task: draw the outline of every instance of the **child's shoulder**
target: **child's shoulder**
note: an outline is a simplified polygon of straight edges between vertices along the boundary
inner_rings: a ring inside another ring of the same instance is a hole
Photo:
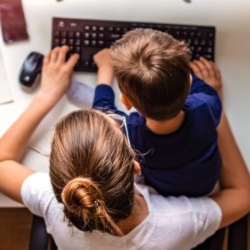
[[[128,125],[141,125],[145,124],[145,117],[141,115],[141,114],[136,111],[134,111],[127,115],[126,120]]]

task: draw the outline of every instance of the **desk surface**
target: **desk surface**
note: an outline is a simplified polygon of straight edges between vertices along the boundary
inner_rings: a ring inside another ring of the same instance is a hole
[[[0,137],[30,102],[36,93],[23,92],[18,81],[18,74],[23,61],[31,51],[37,51],[44,54],[50,50],[52,17],[56,16],[110,20],[137,21],[169,23],[206,25],[213,25],[217,27],[216,48],[216,61],[220,68],[223,77],[224,91],[224,108],[228,114],[229,120],[239,146],[250,170],[250,155],[248,151],[250,147],[250,133],[247,128],[250,123],[250,116],[246,114],[250,106],[250,72],[249,68],[250,62],[250,33],[248,25],[250,20],[250,2],[246,0],[231,1],[225,0],[192,0],[191,4],[186,3],[182,0],[119,0],[65,0],[58,2],[54,0],[22,0],[27,23],[28,32],[30,36],[29,40],[5,46],[0,38],[0,44],[7,73],[14,99],[13,103],[0,105]],[[48,153],[53,124],[63,115],[77,107],[69,103],[67,99],[63,98],[44,120],[31,139],[30,146],[40,149],[43,153]],[[48,171],[48,157],[39,155],[32,150],[28,150],[22,162],[36,171]],[[94,87],[96,75],[91,73],[77,73],[73,77]],[[0,207],[15,206],[19,205],[0,194]]]

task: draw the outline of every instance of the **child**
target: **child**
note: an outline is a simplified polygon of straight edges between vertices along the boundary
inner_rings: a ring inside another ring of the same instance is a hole
[[[221,158],[217,143],[217,135],[216,128],[220,120],[222,109],[221,102],[215,90],[193,74],[191,76],[190,63],[190,51],[184,42],[177,41],[167,34],[162,32],[149,29],[137,29],[127,33],[113,45],[112,50],[107,49],[98,53],[93,57],[98,68],[98,78],[93,107],[107,108],[116,113],[125,114],[117,110],[114,103],[114,92],[110,86],[112,81],[113,73],[117,79],[121,94],[120,98],[128,110],[134,106],[138,111],[126,116],[131,146],[141,153],[140,159],[146,184],[154,187],[156,191],[164,195],[176,195],[199,196],[206,195],[212,191],[218,179],[221,166]]]

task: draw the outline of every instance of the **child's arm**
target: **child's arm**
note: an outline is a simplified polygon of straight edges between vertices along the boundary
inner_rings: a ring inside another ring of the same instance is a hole
[[[97,75],[97,86],[95,90],[94,100],[93,103],[92,107],[95,108],[100,109],[100,108],[105,110],[103,111],[109,111],[125,116],[127,115],[123,112],[119,111],[115,105],[115,94],[111,86],[112,86],[113,76],[114,78],[114,73],[113,68],[111,64],[111,49],[104,49],[95,54],[94,56],[94,60],[98,68]]]
[[[223,114],[219,125],[217,129],[218,133],[218,144],[222,157],[221,182],[222,191],[211,196],[219,205],[222,211],[223,217],[221,223],[221,227],[225,226],[237,220],[250,211],[250,176],[247,167],[232,133],[231,129],[225,114]],[[217,66],[214,62],[202,58],[193,62],[190,66],[194,73],[217,91],[221,98],[222,96],[222,80],[220,72]]]
[[[113,79],[114,75],[113,68],[111,64],[111,49],[107,49],[107,48],[97,52],[94,56],[94,61],[98,68],[97,77],[97,85],[101,84],[105,84],[111,86],[112,84]]]
[[[221,118],[222,110],[222,105],[221,100],[219,94],[215,88],[216,87],[221,86],[221,77],[220,72],[217,66],[212,62],[205,59],[201,57],[200,60],[195,60],[190,63],[190,67],[194,74],[189,97],[188,98],[191,102],[197,105],[197,106],[203,104],[203,115],[207,114],[211,119],[215,127],[217,127]]]

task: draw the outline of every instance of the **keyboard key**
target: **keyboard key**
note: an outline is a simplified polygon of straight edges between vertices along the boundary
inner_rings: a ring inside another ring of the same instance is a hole
[[[69,33],[68,31],[68,36],[69,38],[73,38],[74,36],[74,32],[70,31]]]
[[[75,32],[75,37],[77,38],[81,38],[81,33],[79,32]]]
[[[65,38],[66,36],[67,38],[67,32],[65,31],[61,31],[61,35],[60,33],[61,37]]]

